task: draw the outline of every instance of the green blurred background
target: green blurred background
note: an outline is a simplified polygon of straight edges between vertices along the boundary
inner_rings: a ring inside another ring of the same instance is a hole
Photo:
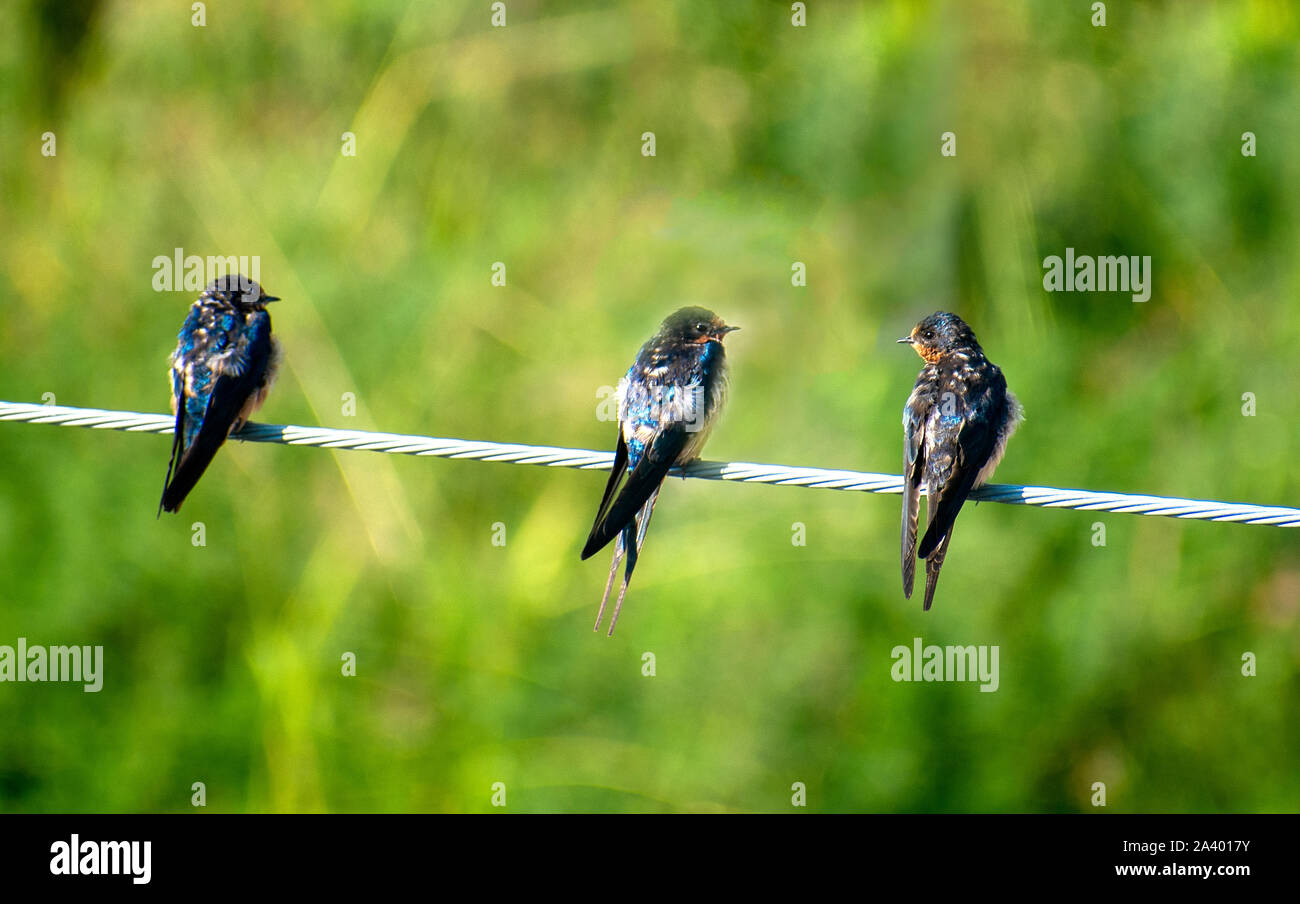
[[[287,365],[259,420],[606,449],[614,438],[597,405],[666,313],[699,302],[745,328],[729,340],[733,396],[705,457],[898,472],[901,410],[921,362],[892,340],[936,308],[966,316],[1028,411],[997,478],[1014,482],[1281,504],[1300,504],[1300,260],[1300,16],[1291,2],[1112,4],[1100,29],[1087,1],[810,3],[807,28],[792,28],[789,3],[507,3],[507,27],[491,28],[489,3],[209,3],[206,27],[193,27],[188,3],[22,2],[0,6],[0,399],[155,412],[168,409],[167,358],[194,292],[153,292],[155,255],[258,255]],[[178,516],[155,520],[169,438],[0,423],[0,643],[104,644],[105,687],[0,684],[0,811],[191,811],[191,783],[206,782],[208,811],[491,811],[492,783],[505,782],[509,811],[791,811],[791,784],[805,782],[809,811],[1087,811],[1098,780],[1113,811],[1293,811],[1300,808],[1300,532],[984,504],[964,512],[931,613],[900,595],[897,497],[671,480],[613,640],[590,631],[609,560],[578,561],[604,474],[230,442]],[[927,643],[1000,645],[1001,688],[892,682],[890,650],[919,636]],[[1154,294],[1046,294],[1041,260],[1065,251],[1152,256]],[[957,133],[957,157],[939,155],[944,131]],[[1258,677],[1241,676],[1243,652],[1258,655]],[[642,132],[656,132],[657,157],[641,156]],[[807,264],[807,287],[791,286],[792,262]],[[343,652],[357,654],[358,676],[340,675]],[[507,264],[507,287],[491,286],[494,261]],[[190,545],[193,522],[206,524],[207,547]],[[1244,131],[1256,133],[1258,156],[1241,155]],[[57,157],[40,154],[45,131],[56,133]],[[356,133],[356,157],[341,155],[343,132]]]

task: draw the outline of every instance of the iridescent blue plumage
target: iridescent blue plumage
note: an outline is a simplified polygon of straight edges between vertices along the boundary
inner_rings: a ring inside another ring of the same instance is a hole
[[[599,627],[620,561],[626,556],[627,566],[608,633],[613,633],[630,578],[635,567],[661,484],[671,468],[697,459],[726,397],[726,365],[722,339],[734,329],[704,308],[690,307],[677,311],[663,322],[658,333],[643,346],[619,386],[619,430],[615,460],[599,510],[581,556],[585,560],[617,537],[613,561],[595,627]]]
[[[271,334],[271,321],[264,305],[279,299],[266,295],[257,283],[233,274],[219,279],[210,284],[191,308],[179,332],[177,347],[171,358],[172,405],[176,420],[171,459],[159,511],[176,512],[229,433],[241,427],[264,400],[275,377],[279,354],[278,344]]]

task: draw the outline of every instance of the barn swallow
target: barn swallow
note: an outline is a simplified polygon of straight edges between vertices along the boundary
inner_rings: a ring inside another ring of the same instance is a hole
[[[725,401],[728,386],[723,337],[740,327],[728,326],[715,313],[700,307],[683,307],[664,320],[656,334],[644,344],[618,387],[619,427],[614,465],[581,557],[584,561],[617,537],[612,564],[594,629],[598,631],[620,561],[626,556],[627,564],[608,634],[613,633],[663,480],[671,469],[697,459]],[[626,473],[627,480],[619,491],[619,482]]]
[[[909,335],[896,341],[910,344],[925,363],[903,411],[904,443],[904,481],[902,531],[902,575],[905,597],[910,598],[913,589],[916,554],[927,562],[924,610],[929,610],[957,515],[970,492],[987,481],[1004,454],[1007,441],[1024,417],[1021,405],[1007,387],[1002,371],[986,358],[970,327],[954,314],[938,312],[918,322]],[[928,499],[926,530],[917,549],[919,489],[924,482]]]
[[[176,512],[190,492],[230,433],[241,428],[263,403],[274,380],[280,356],[279,343],[271,335],[271,319],[264,306],[279,299],[266,294],[258,284],[237,274],[220,277],[207,287],[192,306],[178,336],[178,345],[171,357],[172,408],[176,418],[171,454],[159,511]]]

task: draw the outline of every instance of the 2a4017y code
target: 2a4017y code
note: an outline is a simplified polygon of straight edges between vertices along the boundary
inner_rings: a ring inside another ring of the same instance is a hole
[[[1190,842],[1178,840],[1171,840],[1167,842],[1127,841],[1123,842],[1123,851],[1128,852],[1148,853],[1152,855],[1169,852],[1247,852],[1251,843],[1247,840],[1208,840],[1196,839]]]

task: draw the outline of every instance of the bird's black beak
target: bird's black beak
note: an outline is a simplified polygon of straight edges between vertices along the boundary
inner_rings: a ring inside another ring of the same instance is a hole
[[[280,297],[273,296],[267,295],[262,295],[259,299],[259,303],[268,303],[277,301],[281,300]]]
[[[900,344],[911,344],[913,339],[910,336],[897,339],[896,342]]]

